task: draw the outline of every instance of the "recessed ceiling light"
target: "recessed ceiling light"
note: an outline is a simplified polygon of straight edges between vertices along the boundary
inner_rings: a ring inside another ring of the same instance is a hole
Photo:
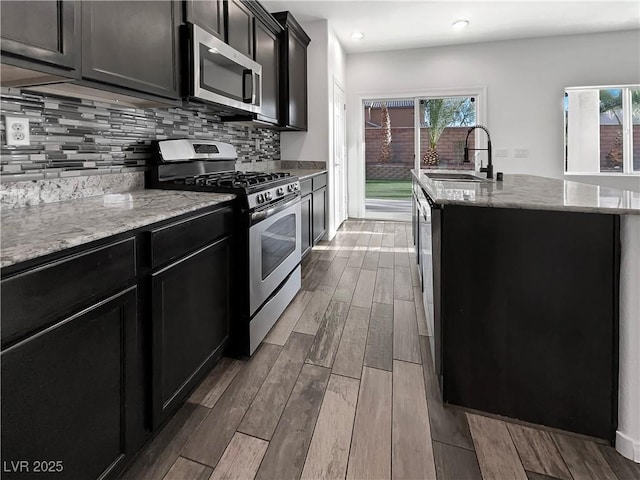
[[[469,20],[456,20],[452,25],[452,29],[458,31],[464,30],[469,24]]]
[[[365,36],[364,33],[360,32],[353,32],[351,36],[352,39],[360,40],[364,39]]]

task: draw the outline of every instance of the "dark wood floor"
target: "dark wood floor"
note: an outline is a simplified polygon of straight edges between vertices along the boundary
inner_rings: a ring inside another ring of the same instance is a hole
[[[420,300],[419,278],[411,254],[411,224],[352,220],[345,223],[331,243],[323,242],[304,260],[303,287],[254,356],[248,362],[225,357],[194,392],[189,400],[124,474],[125,479],[275,479],[481,479],[640,479],[640,466],[621,457],[612,448],[581,438],[473,414],[442,404],[431,360],[429,336]]]

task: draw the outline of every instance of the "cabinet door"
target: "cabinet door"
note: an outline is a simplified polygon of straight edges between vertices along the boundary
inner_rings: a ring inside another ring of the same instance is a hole
[[[53,465],[55,479],[94,479],[114,476],[122,469],[126,455],[134,453],[135,446],[130,444],[127,437],[135,430],[136,406],[142,406],[141,392],[142,384],[136,379],[137,325],[136,288],[132,287],[43,331],[3,351],[1,355],[2,391],[2,458],[5,462],[2,477],[6,479],[42,478],[43,474],[34,471],[35,461],[59,461],[62,468]],[[18,472],[9,461],[29,461],[30,472]]]
[[[276,125],[279,121],[279,41],[278,36],[269,29],[269,28],[256,18],[255,21],[255,43],[254,47],[255,57],[255,61],[262,66],[262,86],[261,109],[261,116],[265,120],[271,121]]]
[[[153,413],[153,423],[155,427],[180,405],[190,390],[222,352],[223,346],[228,338],[230,309],[229,294],[229,276],[230,240],[224,239],[205,247],[157,272],[152,275]]]
[[[301,252],[303,257],[311,250],[312,244],[312,195],[307,195],[301,198],[301,225],[302,229],[301,236]]]
[[[253,22],[254,16],[248,8],[239,0],[231,0],[226,2],[227,12],[227,43],[246,56],[253,58]]]
[[[119,2],[103,1],[84,1],[82,5],[82,76],[85,78],[168,98],[179,98],[178,69],[178,50],[179,2],[152,1]]]
[[[313,201],[312,205],[313,209],[313,241],[314,245],[322,239],[326,231],[326,186],[313,192]]]
[[[3,55],[8,54],[19,56],[26,59],[71,71],[75,70],[79,59],[78,34],[76,23],[79,16],[79,3],[72,1],[2,1],[1,30],[2,39],[1,46]]]
[[[288,114],[287,126],[299,130],[307,130],[307,55],[306,46],[294,32],[290,31],[288,38],[288,74],[289,80],[288,84],[289,96],[287,108]]]
[[[188,0],[186,3],[186,17],[188,22],[198,25],[210,33],[223,40],[225,39],[224,16],[224,8],[222,0]]]

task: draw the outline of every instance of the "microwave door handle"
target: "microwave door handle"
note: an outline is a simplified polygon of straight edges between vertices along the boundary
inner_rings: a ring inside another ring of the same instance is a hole
[[[251,69],[245,69],[243,72],[243,103],[255,104],[255,77]]]

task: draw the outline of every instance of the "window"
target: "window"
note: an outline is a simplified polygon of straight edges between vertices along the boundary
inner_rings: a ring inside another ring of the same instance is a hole
[[[632,174],[640,172],[640,88],[636,86],[610,86],[606,87],[579,87],[566,89],[564,105],[565,117],[565,173],[602,174]]]

